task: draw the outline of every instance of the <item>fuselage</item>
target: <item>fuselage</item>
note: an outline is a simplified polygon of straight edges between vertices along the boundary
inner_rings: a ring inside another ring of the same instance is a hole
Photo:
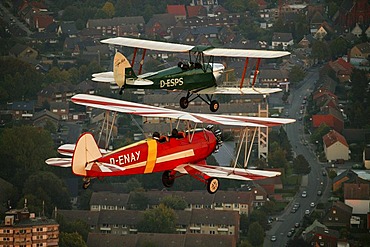
[[[118,176],[159,172],[168,170],[172,170],[179,165],[190,163],[191,164],[198,164],[202,162],[215,150],[217,142],[214,134],[210,131],[204,129],[196,131],[190,142],[189,136],[181,138],[175,138],[169,137],[167,141],[161,142],[151,138],[123,147],[103,156],[94,162],[108,163],[121,168],[117,169],[112,168],[112,172],[101,172],[101,171],[98,165],[93,165],[91,169],[87,171],[87,176],[92,177],[114,176]],[[188,133],[187,135],[193,135]]]
[[[205,71],[201,68],[195,68],[183,69],[177,66],[165,69],[157,72],[144,74],[138,77],[154,82],[152,83],[154,84],[145,86],[140,86],[140,88],[147,89],[156,89],[179,90],[191,90],[207,88],[211,87],[216,86],[222,75],[224,68],[223,64],[213,64],[213,69],[210,68],[210,64]],[[125,88],[139,88],[136,86],[126,84]]]

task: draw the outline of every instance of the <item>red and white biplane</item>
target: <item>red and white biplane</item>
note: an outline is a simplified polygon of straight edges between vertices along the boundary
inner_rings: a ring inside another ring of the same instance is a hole
[[[45,161],[49,166],[70,167],[75,175],[84,177],[84,189],[90,185],[90,178],[97,178],[109,176],[121,176],[139,174],[147,174],[157,172],[163,172],[162,181],[164,186],[171,187],[177,177],[187,174],[205,183],[209,193],[215,193],[219,187],[219,178],[243,180],[256,180],[280,175],[279,172],[230,167],[212,166],[206,164],[206,158],[221,147],[221,131],[213,129],[212,125],[225,125],[243,128],[273,127],[294,122],[294,119],[270,118],[191,113],[175,110],[91,95],[78,94],[72,97],[72,103],[103,109],[110,112],[132,114],[145,117],[171,118],[180,121],[184,120],[189,128],[183,132],[176,133],[176,136],[163,136],[158,139],[150,138],[110,151],[99,148],[92,134],[87,132],[80,136],[76,144],[66,144],[59,147],[58,152],[63,155],[72,156],[65,158],[51,158]],[[196,128],[196,124],[210,124],[205,128]],[[190,127],[190,123],[195,124],[194,128]]]

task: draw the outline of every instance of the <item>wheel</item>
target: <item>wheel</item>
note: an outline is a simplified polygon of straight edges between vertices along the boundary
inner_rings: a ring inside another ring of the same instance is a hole
[[[174,176],[172,176],[170,171],[165,171],[162,176],[162,182],[164,186],[168,188],[173,186],[175,180]]]
[[[211,194],[213,194],[218,190],[219,186],[219,180],[216,178],[209,178],[207,182],[207,191]]]
[[[82,188],[86,190],[89,186],[90,185],[90,181],[86,182],[84,182],[82,187],[84,187]]]
[[[215,112],[219,109],[219,105],[218,101],[214,100],[213,99],[210,103],[210,108],[211,112]]]
[[[188,98],[186,97],[182,97],[180,100],[180,107],[184,109],[186,109],[188,107],[189,103]]]

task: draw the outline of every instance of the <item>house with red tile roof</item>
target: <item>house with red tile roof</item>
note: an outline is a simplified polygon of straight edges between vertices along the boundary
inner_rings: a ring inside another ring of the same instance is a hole
[[[350,77],[352,73],[353,67],[350,63],[346,61],[342,58],[340,58],[335,61],[330,61],[328,64],[329,67],[335,72],[336,76],[340,82],[345,82],[349,81]]]
[[[338,132],[342,132],[344,128],[344,122],[343,117],[340,111],[337,108],[329,106],[322,107],[320,112],[314,115],[312,115],[313,127],[316,128],[320,127],[321,124],[325,124],[332,128]]]
[[[330,132],[323,137],[324,150],[326,157],[328,161],[333,161],[341,159],[344,160],[349,160],[349,146],[345,138],[335,130],[331,130]]]
[[[189,18],[194,17],[206,17],[207,15],[207,10],[204,6],[198,5],[194,6],[186,6],[187,13],[187,17]]]
[[[186,19],[187,16],[186,11],[185,5],[167,5],[167,13],[170,14],[174,15],[176,19],[176,21]]]

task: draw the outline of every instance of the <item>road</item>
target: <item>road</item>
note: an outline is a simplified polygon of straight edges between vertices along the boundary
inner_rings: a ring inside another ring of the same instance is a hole
[[[285,246],[287,242],[290,238],[286,236],[292,227],[293,229],[296,222],[301,223],[307,208],[311,213],[314,208],[309,206],[311,202],[315,202],[315,205],[329,196],[329,189],[327,189],[327,177],[322,175],[324,164],[320,164],[314,152],[311,144],[309,144],[308,135],[304,135],[303,120],[298,121],[299,117],[304,116],[300,112],[302,103],[305,96],[309,96],[313,89],[315,83],[319,76],[317,67],[308,72],[307,76],[300,84],[298,88],[291,92],[289,99],[290,104],[285,107],[284,112],[288,117],[297,119],[296,123],[285,126],[286,131],[294,152],[297,155],[301,154],[304,156],[311,166],[311,172],[302,178],[302,182],[299,193],[294,196],[291,201],[282,214],[278,216],[278,220],[273,222],[270,229],[266,234],[266,236],[263,247],[277,246]],[[301,203],[299,209],[294,213],[290,213],[292,206],[297,202]],[[270,239],[273,234],[277,237],[277,241],[271,243]],[[322,196],[317,196],[317,190],[323,190],[324,192]],[[307,197],[303,198],[301,194],[303,190],[307,191]]]
[[[29,36],[33,33],[32,32],[25,24],[18,20],[18,18],[13,15],[3,4],[1,1],[0,6],[0,12],[2,13],[2,17],[1,17],[8,25],[5,29],[13,35],[21,37],[24,36]]]

